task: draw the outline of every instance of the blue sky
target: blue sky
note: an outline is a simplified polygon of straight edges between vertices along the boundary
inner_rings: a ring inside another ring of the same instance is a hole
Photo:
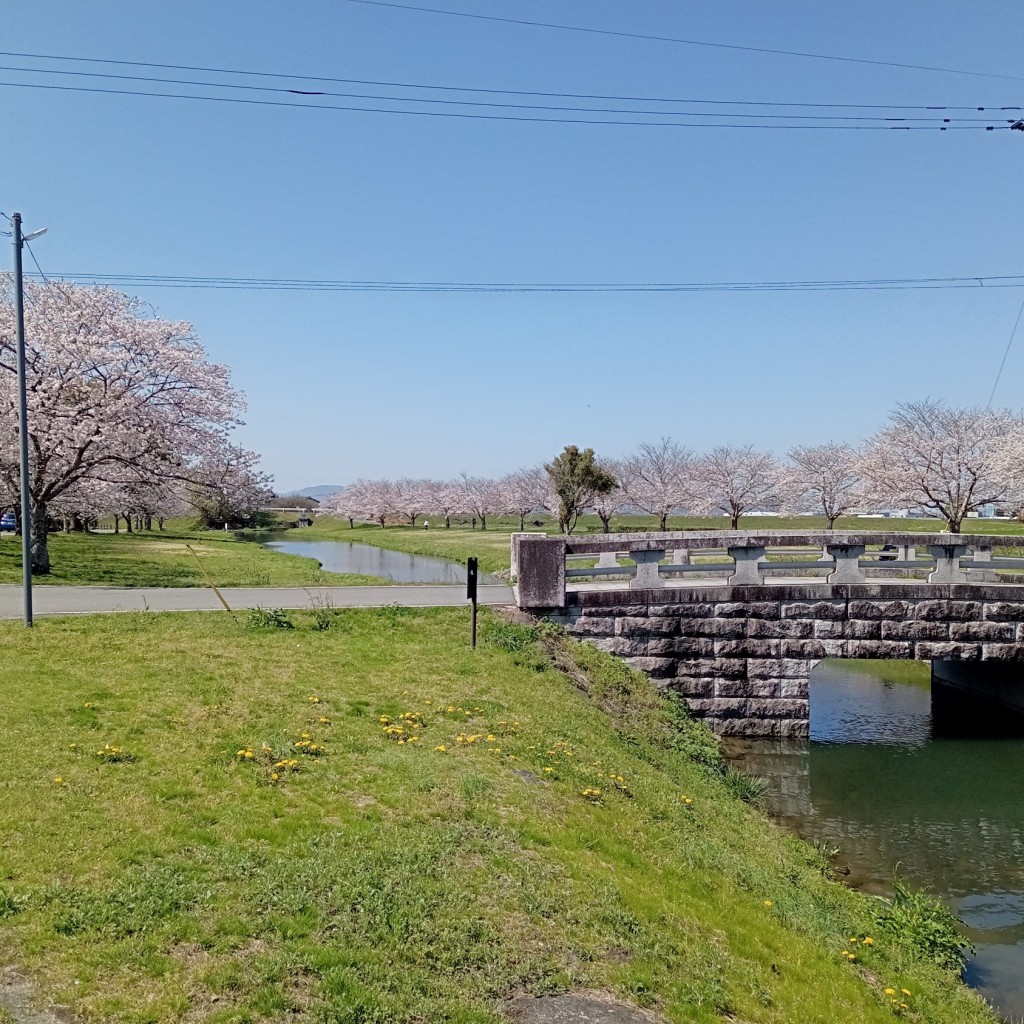
[[[22,211],[28,229],[50,227],[34,248],[44,271],[412,281],[640,282],[966,276],[1022,273],[1020,211],[1024,132],[763,131],[517,123],[270,108],[0,87],[0,209]],[[783,450],[794,443],[856,439],[873,430],[895,402],[929,395],[964,405],[987,401],[1024,289],[666,294],[383,294],[134,289],[168,317],[192,320],[214,359],[228,363],[250,403],[240,441],[261,452],[280,489],[367,476],[497,474],[547,458],[571,442],[614,456],[666,434],[699,449],[731,441]],[[857,103],[1024,105],[1024,82],[662,43],[426,14],[335,0],[319,3],[51,1],[3,8],[4,50],[484,88],[719,99]],[[417,0],[423,6],[782,49],[829,53],[1012,75],[1021,73],[1024,5],[1009,2],[728,3],[663,0]],[[1002,376],[996,403],[1019,405],[1024,373],[1024,330]],[[1,81],[55,80],[0,70]],[[7,66],[43,63],[2,57]]]

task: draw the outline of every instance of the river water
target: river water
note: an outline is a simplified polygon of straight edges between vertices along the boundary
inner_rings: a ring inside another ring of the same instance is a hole
[[[1024,738],[968,738],[940,735],[933,726],[930,687],[926,673],[921,681],[905,681],[912,672],[906,664],[878,662],[855,671],[839,662],[824,662],[815,669],[810,686],[811,742],[737,741],[728,751],[739,768],[769,781],[768,809],[803,837],[840,848],[837,861],[851,885],[873,893],[891,895],[894,873],[914,887],[926,887],[945,901],[964,922],[977,951],[964,976],[1004,1014],[1019,1020],[1024,1013]]]
[[[389,550],[357,542],[313,540],[267,541],[264,546],[276,551],[316,559],[325,571],[373,576],[390,580],[395,583],[430,583],[457,584],[466,582],[466,565],[445,559]],[[499,582],[482,573],[478,579],[481,584]]]

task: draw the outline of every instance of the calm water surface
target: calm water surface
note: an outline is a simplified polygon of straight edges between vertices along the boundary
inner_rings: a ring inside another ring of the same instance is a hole
[[[749,741],[737,744],[732,753],[744,771],[768,778],[770,807],[775,814],[801,835],[839,848],[838,864],[849,866],[848,883],[873,893],[890,895],[895,870],[910,885],[932,889],[962,918],[978,951],[966,969],[965,980],[980,990],[1004,1014],[1019,1020],[1024,1013],[1024,738],[965,739],[939,736],[933,730],[930,685],[886,680],[884,663],[875,663],[871,675],[830,662],[819,665],[811,679],[811,743]]]
[[[388,579],[396,583],[466,583],[466,568],[464,564],[445,559],[398,552],[356,542],[311,540],[307,541],[267,541],[264,546],[277,551],[317,559],[325,571],[366,575]],[[481,584],[500,582],[489,576],[481,573],[479,580]]]

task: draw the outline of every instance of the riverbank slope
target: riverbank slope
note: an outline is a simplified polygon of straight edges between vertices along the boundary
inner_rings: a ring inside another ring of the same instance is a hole
[[[724,775],[715,741],[642,678],[601,652],[483,614],[481,648],[469,650],[465,610],[380,609],[292,613],[290,628],[270,615],[244,629],[220,615],[129,615],[41,621],[32,632],[0,623],[7,675],[18,682],[0,695],[0,724],[18,744],[5,769],[0,944],[4,961],[35,977],[39,996],[96,1021],[260,1020],[499,1023],[512,996],[596,988],[649,1008],[667,1021],[743,1021],[763,1024],[906,1019],[948,1024],[994,1020],[977,996],[876,928],[880,904],[829,880],[825,860],[737,798],[743,782]]]

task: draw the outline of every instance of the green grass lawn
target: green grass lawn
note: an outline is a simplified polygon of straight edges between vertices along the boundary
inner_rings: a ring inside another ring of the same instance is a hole
[[[390,525],[383,529],[375,525],[359,523],[352,530],[346,520],[320,515],[312,527],[302,531],[302,540],[354,540],[389,549],[448,558],[462,562],[471,556],[479,557],[481,571],[492,573],[508,570],[510,565],[510,533],[519,531],[519,518],[491,517],[486,531],[459,524],[445,530],[442,521],[432,520],[430,529]],[[937,519],[916,520],[885,518],[869,519],[850,518],[838,520],[836,528],[842,530],[904,532],[938,532],[943,524]],[[824,530],[827,522],[819,517],[743,517],[740,528],[747,530]],[[723,517],[671,517],[668,523],[669,530],[700,529],[729,529],[729,521]],[[974,519],[963,525],[966,532],[1024,534],[1024,523]],[[657,528],[656,520],[649,516],[614,517],[611,524],[612,532],[625,532],[639,528],[649,530]],[[558,534],[557,522],[546,516],[527,519],[527,531]],[[603,532],[597,516],[583,516],[573,536],[590,536]],[[542,526],[532,525],[539,518]]]
[[[343,585],[389,582],[372,577],[322,572],[314,560],[267,550],[256,541],[268,534],[226,532],[190,529],[185,522],[170,522],[163,531],[128,533],[53,533],[49,539],[52,574],[34,578],[37,585],[96,585],[142,587],[187,587],[208,585],[202,569],[185,545],[190,543],[214,584],[225,587]],[[6,534],[0,536],[0,583],[22,583],[21,538]]]
[[[886,987],[909,990],[902,1019],[940,1024],[994,1021],[978,997],[875,927],[881,904],[832,882],[823,858],[734,796],[710,736],[619,661],[556,636],[540,645],[532,631],[483,614],[481,648],[470,651],[466,611],[382,609],[329,613],[316,631],[312,613],[294,613],[295,629],[245,630],[223,615],[127,615],[40,621],[32,631],[0,623],[5,667],[0,716],[7,745],[0,830],[0,960],[34,976],[41,995],[92,1021],[323,1022],[378,1024],[498,1024],[510,995],[597,987],[658,1010],[671,1022],[889,1022],[895,1015]]]

